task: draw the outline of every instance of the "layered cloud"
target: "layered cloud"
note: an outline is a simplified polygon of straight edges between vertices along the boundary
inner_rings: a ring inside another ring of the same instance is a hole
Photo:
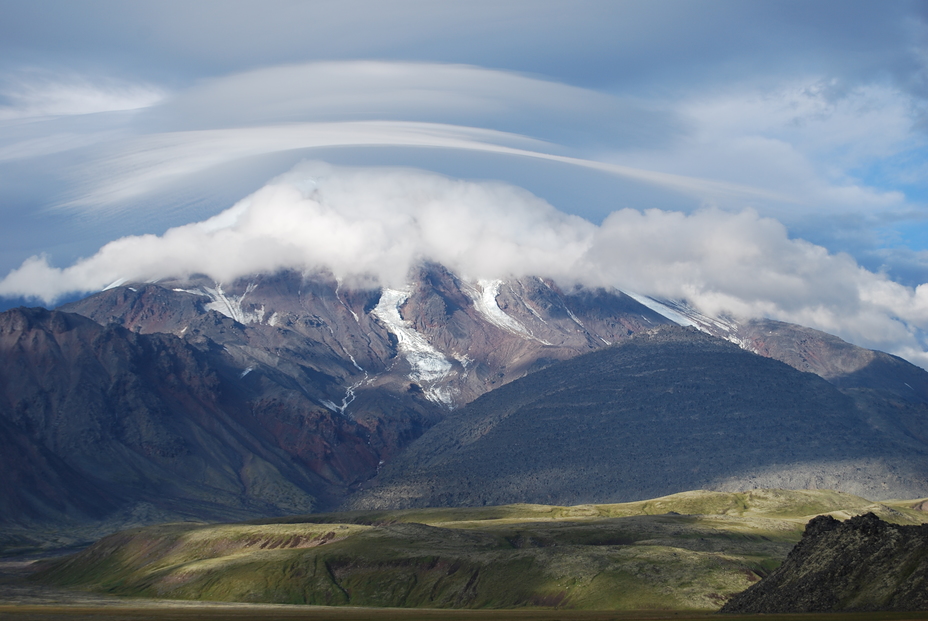
[[[820,328],[866,346],[899,353],[920,364],[928,364],[919,335],[928,327],[928,284],[911,289],[862,268],[848,255],[832,254],[820,246],[790,238],[784,225],[749,210],[733,213],[710,207],[690,214],[658,210],[620,209],[597,224],[562,212],[524,190],[504,183],[463,181],[409,169],[343,169],[310,162],[282,176],[229,209],[205,221],[173,228],[163,234],[126,237],[105,245],[94,255],[65,268],[52,267],[46,257],[34,256],[0,282],[0,295],[34,297],[50,304],[64,294],[99,290],[116,281],[143,281],[202,272],[221,282],[250,274],[289,268],[302,270],[329,269],[341,278],[373,280],[385,286],[402,286],[412,266],[424,260],[437,261],[469,279],[530,275],[550,277],[566,285],[612,286],[647,295],[686,300],[708,313],[771,317]]]
[[[32,70],[19,72],[5,77],[0,83],[0,100],[6,103],[0,106],[0,121],[63,116],[70,116],[139,109],[149,107],[164,98],[165,94],[161,89],[150,84],[103,78],[92,80],[81,74],[60,74],[43,71]]]
[[[921,359],[928,260],[924,59],[926,20],[909,4],[875,8],[867,3],[759,5],[729,2],[668,7],[658,3],[545,2],[425,8],[418,3],[267,7],[246,2],[208,8],[89,5],[78,10],[15,7],[0,31],[0,166],[0,277],[0,296],[32,296],[50,303],[66,292],[93,291],[121,278],[146,279],[203,271],[222,281],[253,271],[326,266],[340,274],[400,284],[410,264],[428,258],[475,278],[530,273],[591,285],[609,285],[663,297],[685,298],[710,313],[775,317],[827,329],[855,342]],[[471,179],[499,179],[500,183],[461,181],[409,170],[300,168],[231,206],[303,158],[378,166],[407,165]]]
[[[871,251],[875,240],[864,240],[873,226],[889,227],[921,217],[906,191],[922,192],[922,151],[928,147],[920,127],[925,111],[916,97],[888,84],[851,85],[811,75],[795,77],[761,85],[745,82],[710,92],[695,91],[679,97],[608,94],[516,73],[471,66],[404,62],[342,61],[272,67],[211,79],[167,95],[145,85],[88,80],[32,85],[8,114],[64,114],[68,112],[137,109],[130,126],[117,114],[113,127],[95,131],[32,122],[33,134],[21,126],[9,133],[22,139],[0,142],[0,162],[73,151],[73,158],[55,174],[64,179],[64,189],[52,199],[56,205],[99,213],[130,212],[156,194],[167,225],[175,224],[188,196],[158,194],[179,184],[206,195],[216,191],[206,180],[214,170],[234,163],[313,149],[347,148],[368,162],[384,147],[505,155],[513,162],[527,158],[583,167],[666,190],[663,203],[672,204],[676,193],[688,197],[690,209],[709,204],[736,211],[749,207],[834,250]],[[597,221],[615,208],[604,195],[597,205],[558,205]],[[826,230],[819,224],[825,216],[838,216]],[[507,166],[495,167],[500,179],[508,176]]]

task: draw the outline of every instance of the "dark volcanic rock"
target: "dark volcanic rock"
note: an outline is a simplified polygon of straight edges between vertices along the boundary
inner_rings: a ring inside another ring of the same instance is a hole
[[[544,365],[574,356],[667,320],[615,290],[564,292],[540,278],[468,284],[438,265],[423,265],[391,306],[383,306],[381,289],[345,285],[324,273],[283,272],[222,284],[197,276],[181,281],[130,284],[106,290],[53,311],[20,308],[0,315],[0,492],[0,523],[31,525],[62,520],[97,520],[141,512],[157,520],[191,517],[213,519],[316,509],[334,505],[455,407]],[[424,353],[438,373],[417,371],[423,353],[401,347],[411,335],[433,349]],[[506,320],[500,304],[516,319]]]
[[[726,613],[773,613],[928,610],[928,525],[900,526],[884,522],[871,513],[849,519],[843,523],[829,516],[820,516],[810,521],[802,538],[779,568],[759,582],[731,599],[720,611]]]

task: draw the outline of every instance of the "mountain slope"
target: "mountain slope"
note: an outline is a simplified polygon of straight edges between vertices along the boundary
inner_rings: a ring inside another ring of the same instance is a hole
[[[299,393],[281,386],[262,386],[267,378],[243,376],[221,349],[205,352],[170,334],[137,335],[115,325],[105,327],[78,315],[40,309],[16,309],[0,314],[0,428],[4,429],[0,462],[4,492],[0,501],[0,522],[26,524],[59,520],[78,522],[111,518],[130,520],[142,506],[157,519],[196,517],[231,518],[311,510],[341,476],[352,476],[363,467],[372,468],[378,458],[360,425],[317,407]],[[316,468],[311,461],[324,451],[328,459]],[[317,451],[302,450],[301,439],[316,445]]]
[[[437,265],[424,265],[412,274],[404,289],[381,289],[341,283],[324,273],[307,274],[284,272],[222,284],[200,279],[120,286],[64,306],[60,310],[82,314],[102,324],[115,323],[142,333],[168,332],[179,336],[205,338],[226,347],[242,367],[282,373],[330,409],[361,417],[371,405],[365,394],[387,386],[396,396],[417,393],[443,411],[464,405],[478,396],[546,364],[600,348],[642,330],[671,321],[617,291],[591,290],[562,291],[553,283],[536,278],[468,282]]]
[[[827,333],[798,325],[769,320],[752,320],[738,325],[735,332],[735,341],[749,351],[784,362],[799,370],[814,373],[840,388],[878,391],[883,395],[910,402],[928,403],[928,373],[896,356],[855,346]]]
[[[87,315],[22,308],[0,314],[3,336],[0,346],[0,426],[4,430],[0,463],[5,489],[2,522],[25,525],[112,520],[123,523],[191,517],[211,519],[304,510],[332,505],[458,404],[545,364],[594,348],[604,335],[614,339],[664,319],[625,296],[585,291],[569,296],[534,278],[526,282],[467,284],[437,266],[425,266],[405,291],[348,288],[325,276],[284,273],[226,287],[202,280],[118,286],[62,308]],[[570,311],[568,300],[597,332],[595,338]]]
[[[535,278],[467,281],[436,264],[425,264],[413,272],[403,289],[376,289],[361,283],[340,283],[323,272],[306,274],[287,272],[254,276],[223,284],[202,278],[118,286],[61,307],[106,325],[113,322],[140,333],[167,333],[219,343],[235,357],[242,368],[276,372],[332,410],[357,416],[376,415],[377,392],[365,400],[368,390],[387,387],[398,398],[421,391],[421,397],[437,407],[436,414],[464,405],[488,391],[546,365],[619,342],[633,334],[662,325],[688,324],[763,356],[773,358],[802,371],[815,373],[842,389],[875,391],[883,397],[910,403],[928,403],[928,373],[895,356],[854,346],[832,335],[806,327],[769,320],[738,321],[706,317],[686,305],[627,295],[614,289],[561,288],[553,282]]]
[[[849,415],[835,439],[845,462],[823,455],[827,467],[816,470],[808,437],[801,438],[802,451],[767,450],[764,444],[712,448],[722,453],[755,454],[765,470],[723,472],[741,463],[706,452],[688,475],[665,481],[663,471],[638,463],[624,488],[597,483],[583,493],[619,499],[618,490],[650,495],[697,487],[820,486],[851,482],[873,496],[918,495],[912,480],[928,438],[928,373],[892,356],[855,347],[825,333],[769,320],[743,323],[705,317],[681,304],[662,303],[615,290],[563,287],[544,279],[469,280],[431,263],[416,268],[402,288],[380,289],[362,281],[340,282],[324,272],[260,274],[231,283],[216,283],[202,277],[119,285],[61,308],[96,321],[80,323],[74,315],[33,313],[36,325],[7,340],[16,346],[3,350],[6,378],[0,386],[0,419],[10,521],[53,522],[60,516],[130,515],[141,520],[173,519],[170,510],[211,519],[215,511],[282,512],[292,506],[334,507],[393,460],[437,421],[457,418],[467,404],[518,379],[679,320],[829,380],[810,389],[811,373],[770,384],[784,372],[781,365],[765,366],[747,352],[730,370],[711,376],[714,387],[768,386],[767,404],[796,400],[797,430],[823,412],[840,410]],[[649,425],[675,410],[701,421],[709,438],[716,432],[703,402],[675,385],[681,374],[706,365],[711,348],[696,354],[689,370],[653,375],[653,395],[639,395],[637,434],[647,438]],[[551,424],[572,430],[576,402],[610,398],[588,380],[599,371],[582,369],[570,376],[557,417],[541,410],[517,432],[527,451],[542,451]],[[580,474],[537,466],[532,497],[576,502],[582,495],[564,492]],[[255,455],[269,477],[300,492],[262,491],[243,477]],[[521,406],[518,394],[503,392],[496,402],[499,411]],[[910,464],[883,460],[886,447],[914,457]],[[637,370],[632,364],[614,381],[635,383]],[[645,360],[658,338],[637,344]],[[516,471],[506,485],[521,490],[524,477]],[[597,425],[587,421],[569,433],[581,436]],[[672,461],[675,444],[654,451]],[[455,502],[488,500],[454,492]],[[158,499],[204,498],[207,505]],[[113,472],[128,478],[125,487],[114,487]],[[53,329],[54,322],[73,323],[73,331]],[[887,487],[875,489],[882,476]]]
[[[633,336],[621,344],[559,363],[495,390],[429,430],[344,506],[363,509],[426,506],[461,506],[523,502],[569,504],[633,500],[696,488],[734,490],[758,487],[831,488],[876,498],[924,496],[928,491],[928,445],[896,429],[892,434],[878,430],[850,397],[817,376],[753,354],[695,330],[669,327]]]

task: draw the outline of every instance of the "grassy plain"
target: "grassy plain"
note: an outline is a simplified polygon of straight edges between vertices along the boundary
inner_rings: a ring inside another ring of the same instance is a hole
[[[34,578],[49,584],[136,598],[340,606],[336,608],[273,608],[279,613],[301,618],[580,619],[627,618],[615,611],[636,611],[630,618],[699,618],[776,568],[800,536],[808,519],[825,512],[840,518],[871,511],[890,521],[906,524],[928,522],[928,514],[912,508],[918,501],[876,502],[832,491],[757,490],[745,493],[689,492],[643,502],[567,507],[538,505],[316,514],[241,524],[167,524],[117,533],[74,556],[47,564]],[[185,618],[191,609],[174,607],[150,618]],[[373,607],[379,611],[360,613],[356,606]],[[259,609],[252,609],[248,618],[263,618]],[[0,608],[0,617],[14,612]]]
[[[181,607],[165,604],[152,606],[86,607],[0,607],[0,619],[11,619],[23,621],[105,621],[109,620],[132,621],[191,621],[201,619],[205,621],[239,620],[322,621],[602,621],[758,621],[758,616],[727,615],[693,612],[636,612],[556,610],[468,610],[341,608],[265,606],[217,607],[197,606]],[[911,621],[928,619],[928,612],[908,613],[792,614],[762,616],[767,621]]]

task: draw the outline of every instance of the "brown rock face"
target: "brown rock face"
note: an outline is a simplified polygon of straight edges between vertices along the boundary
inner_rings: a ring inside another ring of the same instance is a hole
[[[167,332],[190,339],[208,339],[228,349],[242,367],[274,371],[288,376],[314,398],[341,407],[355,418],[377,406],[361,397],[371,389],[387,389],[407,406],[407,396],[419,395],[418,401],[437,406],[437,414],[468,403],[485,392],[553,362],[600,348],[637,332],[671,322],[618,291],[580,289],[567,292],[550,282],[535,278],[468,284],[439,265],[425,265],[413,273],[405,290],[383,295],[381,290],[352,287],[323,274],[304,275],[290,271],[221,285],[203,280],[118,287],[62,307],[103,324],[114,323],[141,333]],[[419,364],[430,365],[436,370],[421,372]]]
[[[755,353],[782,361],[799,370],[814,373],[827,380],[840,388],[880,390],[899,399],[914,402],[928,403],[928,373],[895,356],[855,346],[827,333],[797,325],[769,320],[754,320],[739,325],[737,335],[743,347]]]
[[[382,454],[361,424],[318,405],[300,392],[260,374],[242,375],[234,359],[213,343],[201,348],[168,334],[136,334],[116,325],[103,326],[78,315],[40,309],[16,309],[0,314],[0,396],[0,424],[3,428],[0,476],[4,487],[0,507],[3,522],[26,523],[63,519],[78,522],[129,512],[141,502],[156,507],[162,516],[225,519],[313,509],[353,483],[360,474],[374,471]]]

